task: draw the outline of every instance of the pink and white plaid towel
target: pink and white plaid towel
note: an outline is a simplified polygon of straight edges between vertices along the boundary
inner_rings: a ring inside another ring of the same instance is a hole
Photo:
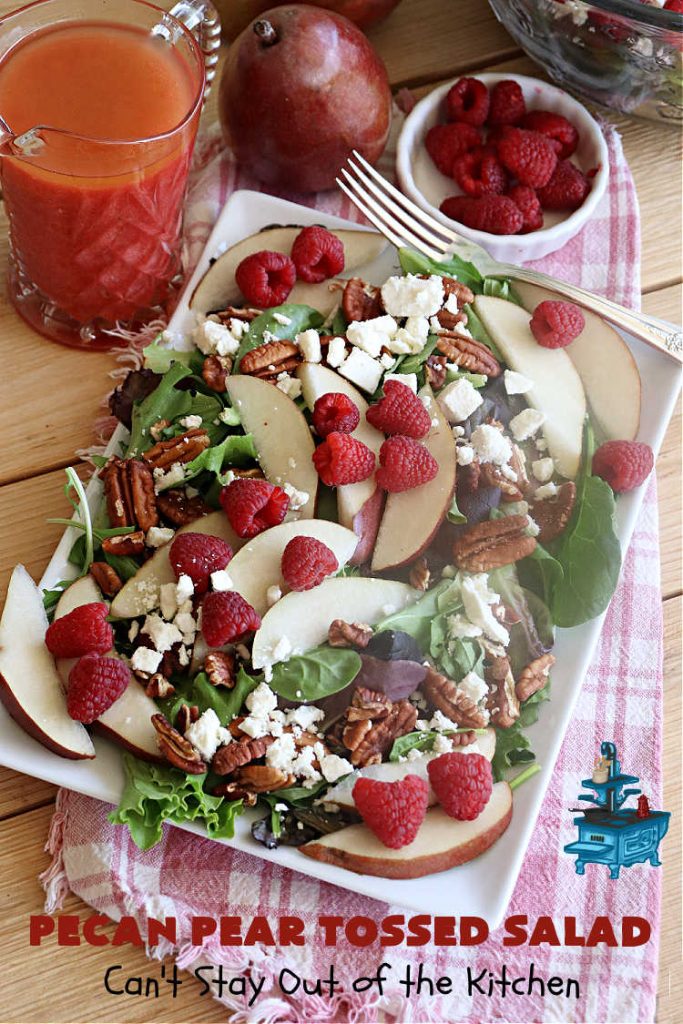
[[[465,967],[498,971],[504,959],[499,935],[472,949],[421,947],[418,952],[400,946],[390,950],[327,949],[310,941],[304,948],[265,950],[193,948],[185,940],[175,949],[156,949],[157,955],[174,954],[182,967],[208,962],[267,979],[266,992],[251,1009],[243,998],[225,998],[236,1022],[377,1021],[380,1014],[399,1021],[422,1022],[644,1022],[653,1020],[656,988],[660,873],[644,864],[623,873],[618,883],[607,882],[605,869],[575,876],[573,859],[561,852],[563,845],[575,838],[570,807],[603,738],[614,739],[637,769],[654,807],[660,803],[662,644],[656,493],[652,480],[593,664],[586,680],[509,908],[509,914],[571,916],[589,926],[596,914],[608,914],[613,922],[630,913],[650,920],[654,938],[645,946],[632,949],[506,949],[504,955],[511,977],[526,975],[532,958],[538,974],[578,978],[581,991],[579,1002],[551,996],[466,997],[459,983],[454,996],[405,1001],[396,991],[380,1000],[349,992],[349,980],[372,973],[383,959],[390,959],[397,977],[406,963],[422,962],[428,976],[463,977]],[[173,916],[184,923],[193,915],[267,915],[271,921],[289,913],[303,917],[311,937],[319,913],[380,918],[396,909],[167,826],[162,844],[143,854],[131,843],[126,830],[107,824],[108,805],[62,790],[48,843],[56,858],[46,878],[49,910],[55,908],[67,887],[113,919],[129,913],[139,918]],[[612,167],[610,186],[593,220],[563,250],[541,261],[538,267],[635,307],[639,300],[639,225],[636,195],[617,133],[606,127]],[[204,142],[189,201],[189,261],[195,260],[226,198],[236,188],[258,186],[210,136]],[[285,997],[271,983],[288,964],[307,978],[325,977],[331,961],[347,991],[334,999]],[[315,197],[290,196],[329,212],[353,218],[356,212],[340,194]],[[467,914],[467,900],[460,898],[456,912]]]

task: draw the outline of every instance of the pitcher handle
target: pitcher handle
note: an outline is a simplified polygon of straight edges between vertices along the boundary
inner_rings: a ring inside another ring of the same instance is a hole
[[[170,10],[168,14],[184,25],[195,36],[204,56],[206,81],[204,99],[208,96],[216,71],[221,30],[220,15],[210,0],[180,0]]]

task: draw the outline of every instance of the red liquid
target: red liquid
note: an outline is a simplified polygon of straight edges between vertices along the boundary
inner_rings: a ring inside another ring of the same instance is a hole
[[[178,245],[185,185],[198,114],[174,133],[194,107],[199,87],[198,77],[177,50],[143,30],[117,24],[76,22],[63,24],[31,35],[0,61],[0,111],[15,134],[40,124],[83,136],[81,140],[49,131],[40,133],[46,143],[32,158],[10,157],[1,160],[2,187],[10,221],[14,257],[24,278],[28,278],[50,301],[79,322],[133,320],[166,298],[170,280],[179,270]],[[147,143],[132,142],[169,132],[173,134]]]

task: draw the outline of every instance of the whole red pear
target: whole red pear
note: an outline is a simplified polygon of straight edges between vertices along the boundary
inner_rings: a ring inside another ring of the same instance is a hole
[[[230,47],[219,88],[219,112],[224,135],[239,162],[248,167],[260,180],[274,187],[291,191],[314,192],[334,187],[337,173],[354,148],[374,164],[383,152],[388,137],[391,115],[391,95],[385,66],[361,31],[347,19],[337,14],[308,5],[292,4],[271,9],[249,25]]]
[[[382,20],[397,6],[400,0],[314,0],[314,6],[332,10],[343,15],[365,30]],[[224,38],[232,40],[257,16],[276,4],[271,0],[214,0],[214,4],[219,10]]]

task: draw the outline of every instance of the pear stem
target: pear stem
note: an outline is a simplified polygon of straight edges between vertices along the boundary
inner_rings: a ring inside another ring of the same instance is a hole
[[[276,30],[270,21],[263,19],[255,22],[253,26],[253,30],[260,40],[264,47],[268,47],[273,45],[279,41],[279,36]]]

